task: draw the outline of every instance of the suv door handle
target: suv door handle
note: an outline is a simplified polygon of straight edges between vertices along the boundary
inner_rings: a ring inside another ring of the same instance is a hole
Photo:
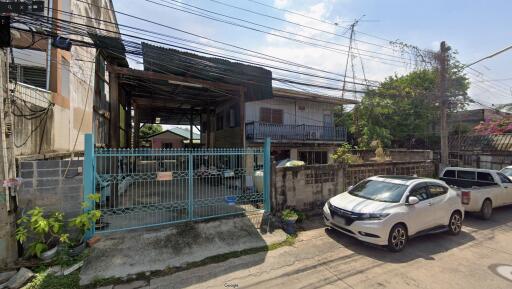
[[[432,206],[432,203],[430,202],[429,201],[428,206]]]

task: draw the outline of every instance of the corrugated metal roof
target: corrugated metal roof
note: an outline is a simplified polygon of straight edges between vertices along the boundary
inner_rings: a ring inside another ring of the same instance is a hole
[[[501,135],[477,135],[455,136],[451,136],[449,140],[449,146],[451,151],[512,151],[512,134],[503,134]]]
[[[146,43],[142,43],[144,70],[160,73],[167,73],[175,75],[225,83],[244,86],[246,89],[245,100],[256,100],[272,98],[272,71],[263,68],[230,61],[220,58],[208,57],[178,50],[153,45]]]
[[[171,133],[179,136],[182,137],[188,141],[190,138],[190,130],[181,128],[179,127],[175,127],[155,134],[148,137],[145,139],[150,139],[163,134],[167,133]],[[193,131],[193,141],[195,144],[195,141],[200,139],[200,134],[194,133]]]

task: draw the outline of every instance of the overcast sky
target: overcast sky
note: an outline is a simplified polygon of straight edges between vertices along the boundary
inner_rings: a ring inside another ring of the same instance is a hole
[[[216,0],[323,30],[340,34],[346,31],[345,26],[355,19],[365,15],[362,22],[356,27],[358,31],[391,40],[397,39],[423,48],[438,49],[440,41],[444,40],[459,52],[460,62],[468,63],[512,44],[512,1],[501,0],[487,1],[448,1],[438,0],[422,1],[400,0],[300,0],[256,0],[273,6],[293,11],[312,17],[332,22],[339,22],[339,26],[327,24],[287,12],[269,8],[247,0]],[[153,21],[207,37],[308,65],[339,73],[344,73],[346,57],[344,54],[306,45],[227,24],[220,23],[158,5],[144,0],[114,0],[115,9]],[[512,58],[512,50],[506,53],[474,66],[477,71],[469,71],[469,76],[474,82],[470,91],[470,95],[486,105],[512,102],[512,71],[509,71]],[[180,0],[184,3],[269,26],[273,28],[292,32],[327,41],[339,43],[341,49],[345,51],[348,39],[286,23],[223,6],[211,0]],[[402,74],[412,69],[411,65],[394,61],[391,66],[381,59],[365,57],[363,63],[367,78],[373,80],[382,80],[386,77],[395,73]],[[378,56],[399,61],[400,54],[377,45],[389,45],[384,40],[357,33],[358,48],[364,55],[368,51],[388,54],[392,56]],[[130,25],[205,43],[214,44],[209,41],[118,14],[118,23]],[[360,60],[356,59],[356,77],[363,78]],[[172,3],[180,2],[175,0],[153,0],[157,2],[165,1]],[[509,79],[500,81],[487,81],[497,79]]]

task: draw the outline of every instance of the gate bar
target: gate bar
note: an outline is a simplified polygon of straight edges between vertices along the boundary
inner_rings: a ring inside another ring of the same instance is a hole
[[[270,186],[271,178],[271,159],[270,155],[271,145],[271,141],[270,137],[265,139],[264,148],[264,194],[263,192],[264,198],[264,210],[266,214],[270,214],[271,206],[270,198],[270,194],[271,184]]]
[[[95,192],[94,178],[95,168],[94,164],[95,160],[94,151],[94,136],[89,133],[84,136],[85,140],[84,147],[83,175],[83,202],[87,203],[89,206],[83,209],[85,213],[94,208],[96,202],[89,200],[89,195],[94,194]],[[89,240],[94,235],[95,231],[95,224],[92,224],[91,229],[86,232],[85,237],[84,235],[85,240]]]

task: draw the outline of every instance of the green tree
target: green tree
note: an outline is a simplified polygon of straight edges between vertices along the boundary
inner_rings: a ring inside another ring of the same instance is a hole
[[[158,124],[144,124],[139,131],[139,135],[141,139],[146,138],[155,134],[159,133],[163,131],[162,126]]]
[[[402,76],[390,76],[376,88],[368,91],[363,97],[360,104],[354,108],[354,123],[352,129],[357,137],[360,147],[369,147],[372,141],[379,140],[383,146],[395,145],[400,146],[405,145],[412,140],[426,139],[431,134],[435,123],[439,121],[437,89],[438,77],[436,69],[421,69]],[[464,75],[462,66],[453,58],[448,75],[448,87],[447,92],[450,111],[457,111],[465,108],[469,102],[467,91],[469,87],[469,79]]]

